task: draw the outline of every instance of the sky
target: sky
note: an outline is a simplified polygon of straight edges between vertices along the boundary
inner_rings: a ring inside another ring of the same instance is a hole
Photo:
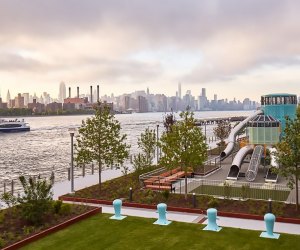
[[[90,85],[100,85],[101,95],[114,93],[118,95],[136,90],[145,90],[148,86],[151,93],[163,93],[169,96],[175,95],[179,81],[182,86],[182,94],[191,89],[193,95],[199,96],[202,88],[206,88],[207,96],[212,99],[215,93],[219,98],[242,99],[247,97],[259,101],[261,94],[276,93],[291,93],[300,95],[300,1],[284,0],[150,0],[53,0],[49,1],[31,0],[0,0],[0,82],[1,94],[5,99],[8,88],[13,96],[20,92],[41,93],[45,91],[55,98],[58,94],[60,81],[65,82],[67,87],[71,87],[75,96],[75,89],[78,85],[82,93],[88,93]]]

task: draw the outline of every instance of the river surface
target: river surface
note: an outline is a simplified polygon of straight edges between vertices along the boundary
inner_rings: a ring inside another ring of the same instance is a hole
[[[70,163],[70,154],[71,142],[70,135],[68,131],[69,128],[78,128],[83,120],[89,117],[85,115],[78,115],[76,116],[58,116],[36,117],[29,117],[24,120],[30,124],[31,132],[11,133],[0,133],[1,150],[0,153],[0,183],[7,182],[13,179],[16,180],[21,175],[34,175],[41,174],[41,176],[50,176],[51,171],[55,171],[55,181],[67,180],[67,169]],[[137,138],[147,127],[155,129],[157,124],[159,124],[159,134],[163,133],[163,127],[162,123],[165,113],[135,113],[131,114],[125,114],[115,115],[116,119],[120,121],[122,128],[122,132],[127,134],[127,142],[131,145],[130,154],[137,153]],[[195,118],[207,118],[237,116],[247,116],[255,111],[209,111],[207,112],[195,112]],[[208,125],[206,128],[207,137],[213,136],[213,125]],[[75,169],[75,175],[80,175],[83,171],[80,169]],[[176,119],[180,115],[176,113]],[[92,171],[87,168],[87,172]],[[130,165],[129,160],[126,164]]]

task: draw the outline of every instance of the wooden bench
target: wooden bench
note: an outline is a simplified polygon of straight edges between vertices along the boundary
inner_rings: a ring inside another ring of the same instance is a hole
[[[152,185],[146,185],[147,190],[148,189],[155,190],[170,190],[171,192],[171,186],[170,185],[166,186]]]

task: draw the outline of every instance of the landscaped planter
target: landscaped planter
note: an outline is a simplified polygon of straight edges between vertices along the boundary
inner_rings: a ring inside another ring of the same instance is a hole
[[[24,246],[41,238],[65,228],[77,222],[102,212],[102,208],[101,207],[97,207],[92,210],[85,213],[77,216],[71,219],[54,226],[43,231],[35,234],[31,236],[13,244],[2,249],[5,250],[11,250],[18,249]]]
[[[63,201],[80,202],[94,204],[99,204],[112,205],[112,201],[106,200],[93,199],[76,197],[64,196],[60,196],[59,199]],[[226,212],[218,211],[218,215],[220,216],[236,218],[249,219],[259,220],[263,220],[263,216],[259,215],[249,214],[240,213]],[[190,208],[176,207],[168,206],[168,211],[181,212],[191,213],[202,214],[206,214],[206,211],[201,209],[194,208]],[[156,205],[143,204],[130,202],[123,202],[123,206],[127,207],[131,207],[149,209],[156,209]],[[296,224],[300,224],[300,219],[294,218],[276,217],[276,221],[279,222],[291,223]]]

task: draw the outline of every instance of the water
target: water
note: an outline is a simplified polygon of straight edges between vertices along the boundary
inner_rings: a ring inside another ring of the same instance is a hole
[[[89,116],[81,115],[78,116],[62,116],[40,117],[29,117],[25,120],[31,125],[31,131],[22,133],[0,133],[1,148],[0,157],[0,182],[16,179],[21,175],[35,175],[40,174],[43,176],[50,176],[52,170],[55,172],[56,181],[67,180],[67,171],[70,161],[70,135],[68,131],[69,128],[76,128],[80,126],[82,120]],[[122,131],[127,134],[127,142],[131,145],[130,154],[137,153],[137,139],[140,135],[148,127],[156,130],[156,124],[159,124],[159,134],[163,131],[162,121],[165,113],[135,113],[131,114],[116,115],[116,119],[120,121],[122,127]],[[249,115],[252,111],[212,111],[208,112],[195,112],[195,118],[205,118]],[[213,125],[210,125],[206,127],[207,136],[212,136]],[[82,169],[75,169],[75,175],[81,174]],[[175,113],[177,120],[179,115]]]

